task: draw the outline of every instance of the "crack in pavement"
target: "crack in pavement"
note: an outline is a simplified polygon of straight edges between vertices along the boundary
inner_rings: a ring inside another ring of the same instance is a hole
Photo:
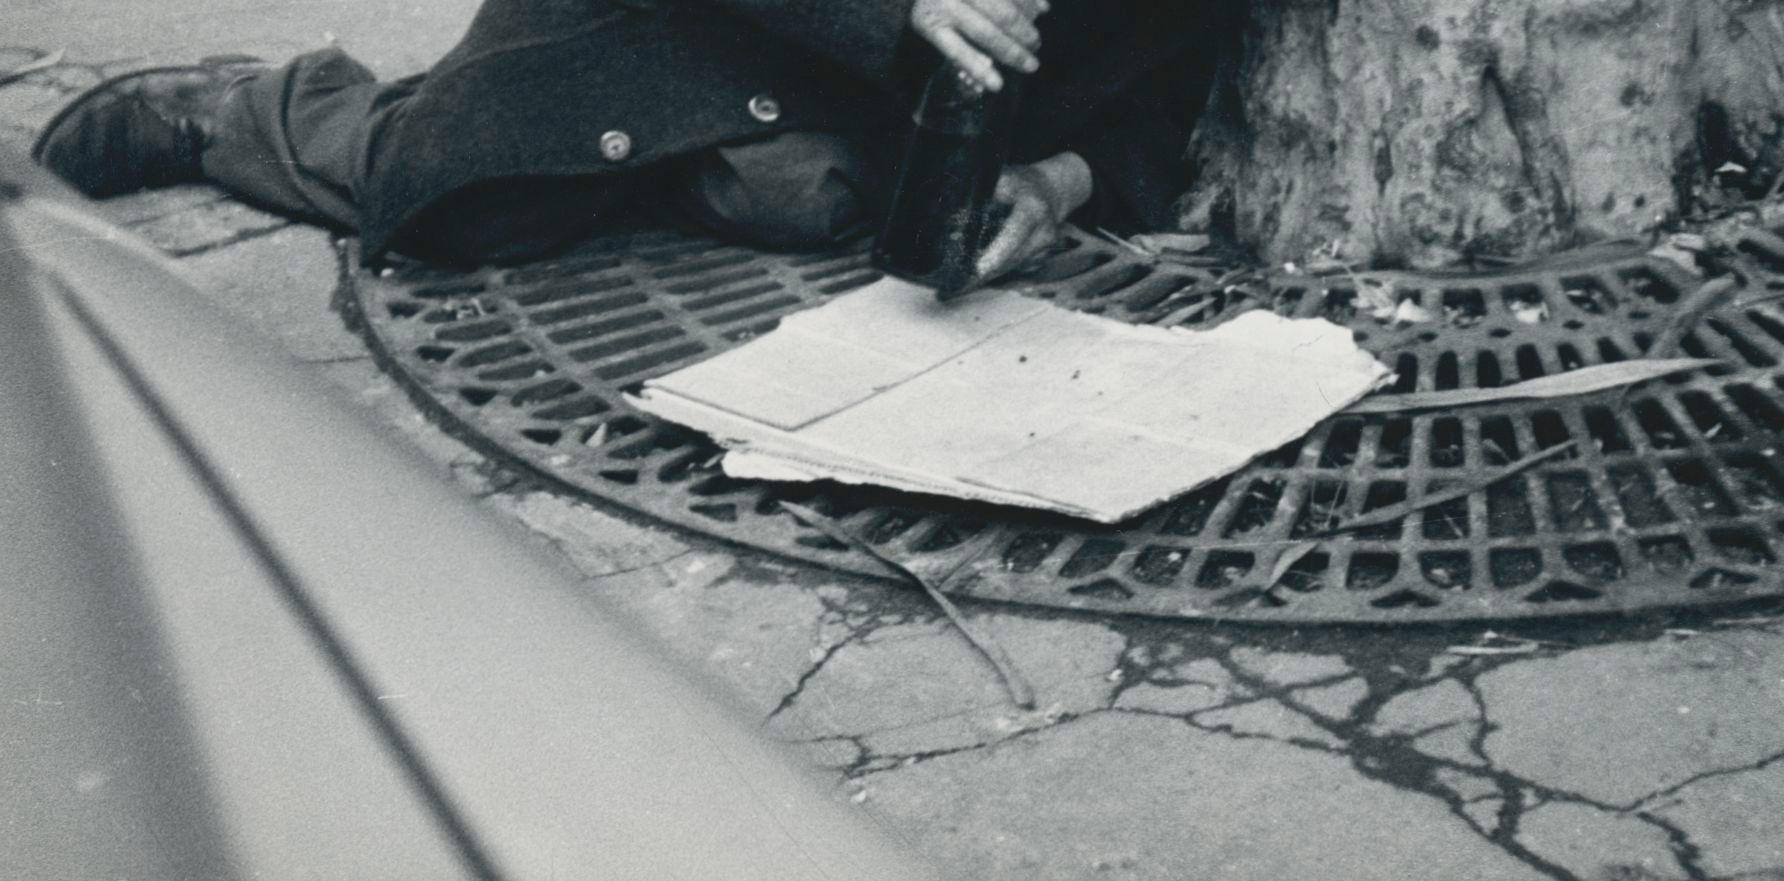
[[[943,758],[984,751],[1108,713],[1174,719],[1202,732],[1245,741],[1265,741],[1343,759],[1362,778],[1434,800],[1481,840],[1540,875],[1560,881],[1586,881],[1577,872],[1523,840],[1528,816],[1546,805],[1573,805],[1639,823],[1655,832],[1671,853],[1677,879],[1712,881],[1702,846],[1682,826],[1655,812],[1656,804],[1707,780],[1760,770],[1784,761],[1784,750],[1738,766],[1710,769],[1624,803],[1611,802],[1500,768],[1487,749],[1488,738],[1499,731],[1480,683],[1485,676],[1514,664],[1558,658],[1587,647],[1638,642],[1643,637],[1625,632],[1609,639],[1529,640],[1538,647],[1528,654],[1452,657],[1444,653],[1450,641],[1441,634],[1398,652],[1400,664],[1340,642],[1336,651],[1349,669],[1283,679],[1252,669],[1236,654],[1252,646],[1221,635],[1193,630],[1137,639],[1131,631],[1110,678],[1114,683],[1105,705],[1034,720],[1012,731],[964,745],[896,753],[875,753],[867,741],[879,731],[828,736],[811,741],[846,742],[855,748],[855,759],[839,771],[851,783]],[[1445,720],[1409,730],[1384,721],[1381,714],[1393,699],[1448,683],[1459,686],[1472,709],[1472,716]],[[1210,689],[1213,702],[1181,712],[1121,704],[1144,685],[1163,689]],[[1272,703],[1313,728],[1300,733],[1213,716]],[[1352,682],[1362,682],[1363,695],[1342,712],[1322,711],[1308,696]],[[1462,753],[1448,756],[1431,753],[1419,743],[1431,733],[1472,725]],[[859,642],[854,634],[827,649],[770,716],[789,710],[813,678],[844,647]],[[1214,662],[1220,673],[1185,674],[1183,669],[1196,662]],[[1430,672],[1412,674],[1410,662],[1422,662]],[[1606,864],[1605,872],[1647,870]]]

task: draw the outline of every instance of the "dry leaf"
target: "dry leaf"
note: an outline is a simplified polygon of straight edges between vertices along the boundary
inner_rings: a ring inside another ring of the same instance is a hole
[[[1468,656],[1493,656],[1530,654],[1540,650],[1540,646],[1532,643],[1510,646],[1452,646],[1446,649],[1446,653]]]
[[[591,434],[584,444],[591,448],[598,448],[604,445],[608,437],[609,429],[607,423],[601,423]]]
[[[1213,244],[1209,235],[1180,233],[1155,233],[1134,236],[1131,240],[1133,244],[1154,254],[1161,254],[1168,251],[1177,251],[1190,254],[1195,254],[1206,250]]]
[[[1642,359],[1595,365],[1509,385],[1490,388],[1459,389],[1369,397],[1353,405],[1344,412],[1356,414],[1391,413],[1492,403],[1509,400],[1550,398],[1575,396],[1648,381],[1684,371],[1712,366],[1721,363],[1715,359],[1674,358],[1670,359]]]
[[[1399,303],[1393,314],[1393,322],[1397,325],[1409,325],[1422,323],[1430,321],[1433,317],[1430,312],[1411,299]]]
[[[1659,259],[1666,260],[1681,267],[1693,275],[1702,276],[1703,272],[1697,261],[1695,253],[1668,240],[1649,252],[1649,256]]]
[[[1357,278],[1356,303],[1358,310],[1366,312],[1377,321],[1386,322],[1393,318],[1398,307],[1397,293],[1393,284],[1376,279]]]
[[[1525,324],[1539,324],[1549,319],[1550,313],[1546,302],[1517,301],[1511,304],[1511,309],[1516,320]]]

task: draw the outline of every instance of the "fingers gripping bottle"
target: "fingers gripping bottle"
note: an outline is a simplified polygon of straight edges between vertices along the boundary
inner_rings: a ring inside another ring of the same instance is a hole
[[[873,266],[891,275],[935,289],[938,299],[947,301],[967,293],[980,281],[975,270],[976,260],[997,231],[989,216],[996,185],[1008,154],[1011,129],[1019,97],[1021,76],[1000,66],[1005,85],[998,93],[981,90],[950,64],[944,61],[928,80],[914,115],[914,124],[903,155],[887,217],[873,251]]]

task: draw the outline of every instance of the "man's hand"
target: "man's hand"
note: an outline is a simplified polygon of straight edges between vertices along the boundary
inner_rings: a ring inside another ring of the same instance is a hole
[[[995,92],[1002,88],[1003,82],[994,62],[1028,73],[1038,70],[1039,63],[1035,54],[1040,48],[1040,36],[1034,21],[1049,8],[1048,0],[915,0],[910,17],[911,28],[937,49],[980,88]]]
[[[978,277],[989,281],[1015,268],[1054,242],[1065,219],[1089,199],[1093,186],[1090,168],[1077,153],[1064,152],[1037,163],[1007,167],[998,181],[995,196],[996,202],[1009,206],[1010,212],[996,236],[980,257],[977,266]]]

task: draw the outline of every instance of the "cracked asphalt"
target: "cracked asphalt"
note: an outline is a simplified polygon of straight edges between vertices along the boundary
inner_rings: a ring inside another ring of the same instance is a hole
[[[1007,650],[1040,697],[1036,711],[1014,708],[992,670],[917,591],[777,563],[541,492],[427,425],[330,309],[339,267],[328,234],[267,215],[201,186],[113,199],[102,210],[178,259],[216,305],[279,340],[292,355],[363,401],[374,418],[440,464],[439,472],[564,556],[673,654],[724,684],[764,727],[834,779],[836,795],[957,877],[977,879],[1579,879],[1585,881],[1784,878],[1784,609],[1774,605],[1633,619],[1446,628],[1282,629],[1116,619],[979,604],[965,610]],[[245,51],[276,60],[336,37],[386,76],[418,71],[453,42],[475,0],[262,3],[216,0],[23,0],[10,6],[0,73],[64,49],[64,63],[0,87],[0,144],[19,149],[71,93],[121,70]]]

